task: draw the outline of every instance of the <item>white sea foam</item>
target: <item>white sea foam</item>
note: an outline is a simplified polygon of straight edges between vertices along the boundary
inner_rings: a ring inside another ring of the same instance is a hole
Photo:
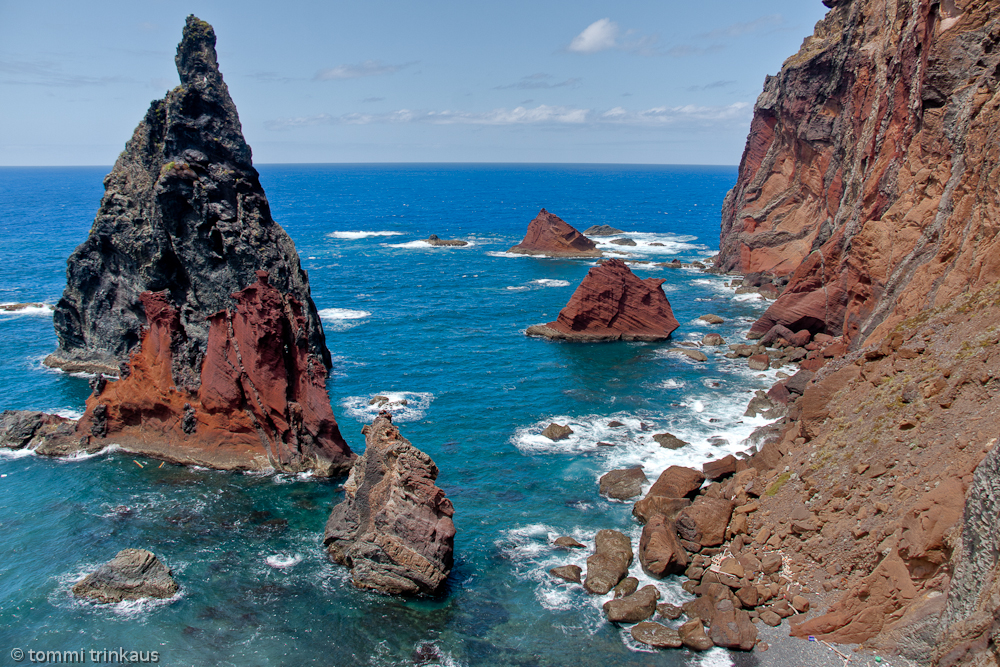
[[[342,400],[341,404],[351,416],[360,421],[371,422],[381,410],[386,410],[392,413],[394,423],[416,421],[422,419],[434,397],[431,393],[396,391],[384,391],[369,395],[348,397]],[[385,396],[389,402],[380,405],[378,401],[370,402],[377,396]]]
[[[515,291],[525,291],[530,289],[529,287],[525,286],[508,286],[507,285],[506,290]]]
[[[367,311],[342,308],[326,308],[318,311],[319,316],[324,322],[328,324],[330,329],[334,331],[344,331],[350,329],[363,323],[362,320],[371,316],[371,312]]]
[[[536,284],[545,287],[565,287],[570,285],[570,282],[565,280],[549,279],[539,279],[531,281],[532,284]]]
[[[4,307],[13,307],[19,304],[10,301],[5,303],[0,303],[0,316],[12,317],[17,316],[51,316],[54,310],[53,306],[49,304],[33,305],[29,305],[13,310],[8,310]]]
[[[278,553],[267,557],[265,560],[266,564],[271,567],[277,569],[283,569],[292,567],[298,564],[303,560],[300,554],[292,554]]]
[[[76,452],[64,457],[58,457],[54,460],[61,463],[66,462],[76,462],[105,456],[119,451],[123,451],[119,445],[115,444],[111,444],[94,453]]]
[[[335,231],[325,235],[330,238],[349,240],[357,240],[366,238],[379,237],[398,236],[403,234],[402,232],[388,231]]]
[[[383,244],[387,246],[385,247],[408,249],[414,249],[433,248],[436,247],[423,240],[416,240],[398,244]]]
[[[62,408],[52,411],[55,415],[68,419],[78,420],[83,416],[83,412],[67,408]]]
[[[591,238],[604,253],[624,253],[642,255],[665,255],[690,254],[707,250],[708,246],[696,242],[698,237],[688,235],[664,234],[628,231],[612,236]],[[622,238],[629,238],[635,242],[636,246],[625,246],[612,243],[610,241]],[[652,245],[654,243],[662,245]]]

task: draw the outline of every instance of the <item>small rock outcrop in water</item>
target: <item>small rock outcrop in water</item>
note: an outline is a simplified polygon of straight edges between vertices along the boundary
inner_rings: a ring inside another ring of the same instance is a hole
[[[509,252],[518,254],[569,257],[598,257],[603,254],[597,249],[596,244],[557,216],[548,212],[543,208],[535,219],[531,221],[525,236],[521,243],[510,248]]]
[[[441,246],[446,247],[451,246],[458,247],[467,246],[468,242],[463,240],[455,239],[441,239],[436,235],[432,234],[424,241],[433,246]]]
[[[127,450],[166,460],[224,469],[310,471],[323,476],[346,472],[354,456],[340,434],[325,387],[326,369],[320,357],[309,350],[306,317],[302,304],[271,286],[266,271],[258,271],[256,283],[233,295],[235,310],[222,310],[211,317],[206,351],[195,392],[187,388],[188,359],[176,357],[187,341],[182,317],[165,292],[141,294],[149,327],[138,352],[132,356],[124,379],[98,384],[77,427],[78,436],[91,449],[114,443]]]
[[[170,598],[180,589],[172,577],[169,569],[160,562],[154,554],[145,549],[123,549],[110,561],[75,584],[72,589],[73,595],[92,599],[102,603],[115,603],[146,598]]]
[[[639,279],[621,260],[611,259],[590,270],[556,320],[547,324],[530,326],[526,331],[526,335],[585,342],[595,342],[619,340],[652,341],[665,340],[679,326],[661,286],[664,280],[655,278]]]
[[[66,288],[54,311],[53,317],[59,348],[45,360],[47,365],[67,370],[116,374],[140,339],[146,320],[140,293],[165,291],[177,308],[184,336],[173,351],[173,357],[195,371],[177,379],[189,390],[196,391],[199,365],[208,348],[209,317],[231,305],[230,295],[254,282],[256,269],[268,270],[273,285],[302,304],[305,328],[302,334],[309,350],[329,368],[330,360],[320,322],[292,240],[273,219],[233,103],[217,64],[214,31],[210,25],[189,15],[175,60],[181,83],[162,100],[153,102],[105,181],[105,193],[88,238],[69,256]]]
[[[346,499],[334,508],[326,524],[324,544],[335,561],[350,568],[353,582],[356,586],[386,593],[411,595],[435,593],[445,583],[453,562],[454,509],[442,490],[434,485],[439,470],[429,456],[415,447],[400,434],[387,412],[381,412],[371,425],[364,428],[366,439],[365,453],[356,462],[344,487]]]
[[[79,438],[76,434],[76,422],[56,415],[34,411],[6,410],[0,416],[0,448],[13,449],[28,449],[44,455],[59,455],[67,452],[65,450],[79,451]]]
[[[594,225],[584,230],[583,234],[587,236],[610,236],[624,233],[624,232],[609,225]]]

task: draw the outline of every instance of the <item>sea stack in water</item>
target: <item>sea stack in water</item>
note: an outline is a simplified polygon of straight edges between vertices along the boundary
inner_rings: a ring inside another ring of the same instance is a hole
[[[187,338],[181,315],[165,291],[140,295],[149,324],[138,352],[133,355],[122,380],[98,383],[76,430],[87,449],[114,443],[129,451],[180,463],[191,463],[220,469],[259,470],[270,468],[292,472],[308,471],[324,476],[347,472],[354,457],[341,435],[333,415],[325,385],[327,373],[321,358],[309,349],[304,305],[270,285],[267,272],[257,271],[257,282],[232,295],[236,308],[219,311],[209,319],[208,349],[197,378],[186,358],[177,356]]]
[[[217,65],[214,32],[210,25],[189,15],[175,59],[181,84],[152,104],[104,182],[106,191],[88,239],[69,257],[66,289],[53,314],[59,348],[45,360],[47,365],[67,370],[116,374],[140,339],[146,319],[140,293],[165,291],[170,302],[175,305],[182,334],[172,358],[197,370],[207,350],[210,317],[232,305],[231,295],[255,282],[255,270],[267,270],[273,286],[302,305],[304,345],[329,368],[330,358],[308,283],[291,239],[273,219],[237,115],[237,111]],[[186,378],[197,382],[197,371]]]
[[[146,549],[123,549],[111,560],[75,584],[71,590],[78,597],[89,598],[102,603],[116,603],[128,600],[137,600],[147,598],[168,598],[174,595],[180,588],[171,575],[171,571],[159,561],[155,555]]]
[[[356,586],[390,594],[430,594],[438,590],[445,582],[452,566],[455,528],[452,519],[454,511],[451,503],[434,483],[439,471],[430,457],[401,436],[389,413],[382,411],[370,426],[365,426],[366,450],[354,466],[344,487],[346,499],[333,509],[326,525],[324,543],[334,561],[349,567]]]
[[[548,212],[543,208],[535,219],[530,222],[525,236],[521,243],[510,248],[511,253],[560,257],[598,257],[602,255],[596,244],[557,216]]]
[[[531,326],[526,331],[526,335],[585,342],[595,342],[619,340],[638,341],[653,341],[666,340],[679,325],[661,286],[664,280],[653,278],[639,279],[620,259],[611,259],[591,269],[560,313],[557,320],[548,324]]]

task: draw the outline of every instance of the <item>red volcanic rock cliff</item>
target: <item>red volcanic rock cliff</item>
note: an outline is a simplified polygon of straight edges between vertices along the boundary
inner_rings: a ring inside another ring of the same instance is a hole
[[[550,338],[583,341],[637,340],[647,341],[664,340],[679,326],[661,286],[664,280],[653,278],[639,279],[620,259],[610,259],[591,269],[560,313],[557,320],[548,324],[529,327],[525,333]]]
[[[548,212],[543,207],[537,217],[532,220],[521,243],[510,248],[509,252],[532,255],[567,256],[598,257],[602,254],[597,248],[595,243],[557,216]]]
[[[161,459],[225,469],[276,469],[295,472],[308,470],[324,476],[347,471],[354,457],[341,435],[333,414],[325,386],[326,370],[322,359],[310,350],[302,303],[270,286],[266,271],[257,271],[258,281],[234,295],[236,310],[223,310],[210,318],[207,350],[200,371],[200,388],[194,394],[177,378],[193,370],[174,353],[183,347],[186,335],[177,311],[165,293],[144,292],[141,297],[149,327],[143,336],[140,350],[131,357],[128,376],[116,382],[99,383],[76,430],[91,447],[102,442]]]
[[[838,0],[798,53],[787,60],[777,76],[768,78],[756,107],[737,182],[725,200],[717,269],[739,272],[767,272],[789,281],[786,289],[752,329],[760,335],[774,325],[847,336],[853,347],[880,339],[904,319],[1000,279],[998,182],[1000,161],[1000,6],[988,0]]]

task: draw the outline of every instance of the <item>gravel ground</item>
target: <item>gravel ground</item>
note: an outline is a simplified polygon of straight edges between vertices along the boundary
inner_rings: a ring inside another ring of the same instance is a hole
[[[918,667],[916,663],[897,656],[880,656],[869,651],[855,652],[856,645],[831,645],[839,652],[849,657],[848,663],[825,644],[819,641],[812,642],[789,636],[789,624],[785,620],[780,626],[772,628],[763,623],[757,623],[758,637],[769,645],[768,651],[761,651],[759,646],[752,652],[731,652],[731,658],[736,667]]]

